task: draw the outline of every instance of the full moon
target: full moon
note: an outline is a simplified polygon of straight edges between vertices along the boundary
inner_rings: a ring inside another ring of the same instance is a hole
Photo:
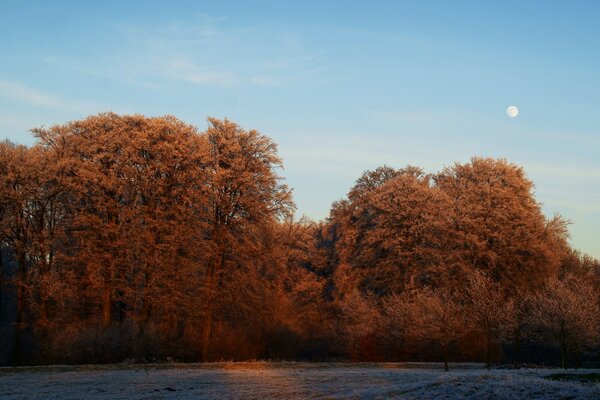
[[[518,108],[515,106],[510,106],[506,109],[506,113],[508,117],[513,118],[517,117],[519,112]]]

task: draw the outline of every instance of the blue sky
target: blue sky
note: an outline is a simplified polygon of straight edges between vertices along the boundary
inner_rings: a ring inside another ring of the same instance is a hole
[[[400,167],[413,163],[431,172],[475,156],[503,157],[524,167],[536,186],[536,196],[549,216],[557,212],[570,219],[573,246],[600,258],[600,75],[600,3],[592,1],[363,1],[126,1],[0,1],[0,138],[31,145],[30,128],[69,121],[102,111],[156,115],[171,114],[204,129],[207,116],[227,117],[247,128],[256,128],[276,141],[287,168],[282,172],[293,189],[299,212],[319,220],[327,215],[331,202],[343,197],[361,172],[385,164]],[[520,107],[519,117],[510,120],[504,112],[511,103]]]

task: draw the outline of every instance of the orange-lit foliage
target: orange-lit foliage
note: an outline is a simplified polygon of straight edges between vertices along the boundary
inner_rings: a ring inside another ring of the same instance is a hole
[[[430,359],[472,359],[475,350],[485,354],[489,366],[502,342],[558,345],[564,351],[580,352],[597,344],[596,319],[589,317],[598,307],[596,292],[600,287],[600,263],[569,248],[567,222],[559,216],[545,218],[522,169],[503,160],[476,158],[431,175],[416,167],[397,169],[386,166],[362,174],[346,198],[334,203],[329,219],[316,223],[304,218],[294,221],[291,192],[278,173],[282,165],[275,142],[255,130],[245,130],[231,121],[208,118],[209,128],[203,132],[172,117],[149,118],[106,113],[62,125],[33,130],[39,142],[31,148],[0,142],[0,244],[15,251],[17,268],[9,283],[0,281],[0,289],[16,284],[17,331],[14,362],[103,362],[176,358],[182,360],[247,359],[259,358],[314,359],[345,357],[360,360]],[[33,330],[37,353],[27,353],[24,336]],[[556,321],[563,321],[568,330],[560,334]],[[543,329],[548,335],[533,335]]]
[[[265,235],[279,219],[291,215],[293,205],[290,192],[275,172],[282,164],[276,153],[276,145],[267,137],[253,130],[245,131],[237,125],[227,120],[222,121],[210,118],[208,130],[199,138],[207,150],[203,166],[204,174],[198,181],[202,188],[207,204],[206,212],[202,219],[207,226],[206,236],[209,244],[206,263],[206,279],[207,295],[205,311],[205,320],[202,337],[202,357],[206,362],[210,357],[210,348],[215,303],[220,300],[222,289],[232,283],[231,290],[238,293],[245,288],[246,275],[269,273],[261,270],[260,264],[266,261],[263,257],[268,257],[270,248]]]
[[[61,346],[68,342],[59,327],[68,325],[71,338],[102,334],[128,336],[133,340],[133,356],[160,355],[154,348],[159,340],[166,344],[182,337],[189,343],[201,343],[201,354],[207,358],[215,318],[222,329],[245,329],[247,321],[235,322],[236,318],[226,314],[241,312],[253,317],[273,300],[269,291],[269,279],[286,267],[286,260],[277,258],[281,252],[276,237],[281,219],[290,215],[293,205],[289,191],[274,171],[281,165],[273,141],[255,131],[246,131],[231,122],[211,119],[209,130],[202,132],[171,117],[149,118],[138,116],[120,116],[108,113],[60,126],[34,130],[40,144],[31,149],[6,143],[2,145],[3,186],[2,191],[2,241],[17,251],[20,264],[19,275],[20,288],[32,287],[38,292],[29,294],[29,302],[44,312],[37,321],[49,321],[50,338]],[[128,326],[126,332],[115,333],[115,324]],[[240,309],[239,295],[247,295]],[[21,289],[19,297],[25,305],[25,294]],[[38,279],[33,286],[29,275]],[[199,347],[189,355],[198,354]]]
[[[553,221],[547,221],[541,211],[540,206],[533,197],[533,184],[525,176],[523,169],[502,160],[479,158],[473,158],[469,164],[457,164],[446,169],[434,177],[437,186],[451,197],[453,210],[452,229],[457,234],[457,239],[451,250],[447,254],[451,262],[462,266],[463,270],[478,269],[486,272],[496,280],[502,280],[507,290],[520,287],[534,287],[541,284],[547,277],[558,271],[562,249],[558,245],[563,238],[556,236],[556,229],[550,229]]]
[[[66,245],[59,254],[60,262],[69,272],[77,288],[79,313],[101,318],[105,326],[116,320],[132,318],[145,328],[152,315],[155,322],[165,323],[179,314],[186,295],[193,297],[191,289],[198,289],[199,281],[193,284],[197,273],[191,270],[202,253],[202,240],[193,247],[186,243],[188,239],[202,236],[202,220],[193,216],[203,211],[203,197],[194,187],[201,172],[203,151],[195,129],[170,117],[149,119],[139,116],[122,117],[112,114],[102,114],[85,120],[35,131],[43,147],[56,161],[55,173],[68,195],[68,210],[72,216],[66,235]]]

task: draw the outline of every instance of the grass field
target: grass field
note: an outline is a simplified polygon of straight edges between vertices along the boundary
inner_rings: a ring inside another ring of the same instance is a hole
[[[555,369],[529,369],[517,370],[499,369],[488,371],[475,364],[454,364],[450,372],[443,372],[439,364],[380,363],[287,363],[254,362],[246,363],[179,364],[86,366],[61,366],[0,369],[0,399],[193,399],[204,398],[227,399],[385,399],[389,398],[410,399],[453,399],[458,398],[481,399],[585,399],[600,398],[600,386],[597,370],[582,370],[565,373]]]

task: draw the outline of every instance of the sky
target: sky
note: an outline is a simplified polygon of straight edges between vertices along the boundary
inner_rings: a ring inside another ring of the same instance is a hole
[[[28,129],[62,123],[105,111],[152,116],[173,115],[204,130],[207,116],[231,119],[247,129],[256,129],[274,139],[286,167],[281,173],[293,189],[299,213],[318,220],[327,217],[332,202],[344,197],[362,172],[386,164],[398,168],[412,164],[432,173],[475,156],[504,158],[522,167],[536,186],[535,195],[548,217],[558,213],[571,221],[572,246],[600,259],[600,24],[600,2],[592,1],[310,1],[48,1],[0,0],[0,139],[31,145],[35,141]],[[520,108],[518,118],[508,118],[505,110],[510,104]]]

